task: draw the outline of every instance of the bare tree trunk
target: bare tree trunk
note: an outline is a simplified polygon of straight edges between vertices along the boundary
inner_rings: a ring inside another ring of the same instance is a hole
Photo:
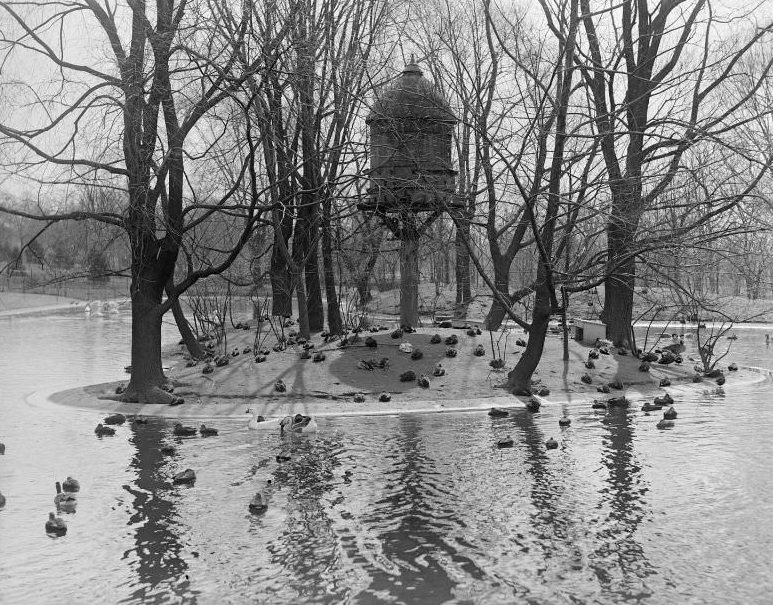
[[[607,229],[608,253],[608,276],[605,282],[605,300],[601,318],[607,327],[607,336],[616,346],[632,348],[634,342],[632,324],[634,288],[636,277],[636,259],[631,253],[639,221],[629,216],[625,218],[615,217],[609,221]]]
[[[492,258],[494,273],[494,283],[497,289],[508,302],[510,302],[509,293],[509,283],[510,261],[505,256],[497,255]],[[495,296],[486,318],[485,323],[486,329],[494,331],[499,330],[507,312],[499,298]]]
[[[419,247],[419,240],[417,234],[404,232],[401,239],[400,258],[401,281],[400,286],[400,322],[402,326],[416,327],[419,323],[418,303],[419,287],[419,261],[418,257]]]
[[[534,305],[527,346],[514,368],[508,373],[508,388],[514,395],[527,395],[531,393],[531,379],[534,372],[540,363],[551,312],[551,293],[546,281],[546,271],[541,261]]]
[[[176,298],[171,308],[178,330],[191,357],[195,359],[204,359],[206,352],[191,330],[190,324],[186,318],[178,297]],[[171,291],[174,288],[171,280],[167,283],[166,290],[167,296],[172,296]]]
[[[275,242],[272,252],[271,261],[270,276],[272,292],[272,315],[286,317],[292,316],[292,284],[288,267],[283,254]],[[277,232],[274,237],[282,237],[281,232]]]
[[[324,311],[320,278],[318,252],[318,239],[315,234],[310,244],[308,258],[305,264],[304,271],[304,279],[307,292],[307,301],[309,328],[311,332],[318,332],[324,330]]]
[[[327,198],[323,206],[322,237],[322,248],[324,276],[327,305],[328,331],[333,334],[338,334],[342,332],[343,326],[336,287],[335,275],[333,258],[331,205],[331,201]]]
[[[301,275],[296,275],[296,295],[298,310],[299,335],[304,338],[310,338],[309,316],[305,285]]]
[[[132,313],[131,378],[123,397],[124,401],[157,404],[170,403],[175,397],[160,388],[167,382],[162,369],[161,350],[162,295],[165,287],[173,274],[177,252],[175,248],[164,247],[165,241],[157,241],[153,235],[139,235],[144,238],[143,244],[133,243],[132,281],[130,290]]]
[[[470,279],[470,259],[465,240],[470,241],[470,230],[469,221],[463,221],[458,228],[457,226],[455,244],[455,253],[456,261],[455,266],[456,288],[456,300],[457,308],[464,309],[464,314],[466,317],[466,308],[472,297]]]

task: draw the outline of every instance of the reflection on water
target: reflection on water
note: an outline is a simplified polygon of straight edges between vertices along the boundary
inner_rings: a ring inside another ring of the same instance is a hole
[[[133,497],[132,506],[133,511],[127,524],[135,530],[134,544],[124,555],[130,561],[134,576],[132,580],[134,589],[126,602],[157,603],[168,601],[171,595],[191,601],[192,594],[187,573],[188,566],[182,556],[179,534],[181,530],[176,524],[175,495],[167,478],[170,458],[161,453],[160,449],[169,430],[162,421],[152,421],[145,425],[132,426],[129,441],[136,449],[129,466],[136,471],[134,483],[122,486]]]
[[[646,588],[638,586],[637,578],[642,580],[656,572],[648,561],[642,545],[638,539],[637,532],[646,515],[646,497],[648,489],[634,446],[635,428],[633,415],[620,408],[613,408],[600,421],[606,432],[602,439],[602,460],[609,473],[606,484],[600,491],[601,505],[610,509],[607,526],[600,529],[598,537],[601,543],[589,560],[594,571],[604,589],[632,598],[637,594],[631,593],[630,586],[639,587],[639,594],[646,593]],[[616,565],[609,566],[610,559],[615,560]]]
[[[567,430],[557,427],[564,408],[545,406],[538,414],[523,411],[504,418],[467,414],[321,419],[319,435],[283,440],[278,434],[246,430],[246,420],[218,420],[219,438],[172,438],[170,422],[155,419],[146,425],[120,427],[115,438],[95,439],[96,414],[49,407],[29,407],[24,396],[35,389],[120,378],[128,356],[128,323],[124,316],[94,317],[67,316],[44,322],[40,319],[0,321],[0,337],[12,346],[1,349],[3,402],[0,438],[8,447],[0,462],[0,489],[9,499],[0,516],[0,602],[245,603],[619,603],[764,603],[772,589],[773,483],[767,464],[773,454],[773,410],[766,404],[771,382],[727,389],[724,399],[686,392],[676,396],[680,415],[674,431],[655,430],[657,416],[640,413],[637,406],[604,414],[578,403],[565,406],[574,423]],[[54,480],[77,475],[82,485],[77,514],[67,515],[68,536],[54,540],[46,537],[42,526],[52,505]],[[733,348],[756,365],[773,367],[763,332],[739,331]],[[172,486],[173,474],[190,466],[198,473],[196,485]],[[269,509],[258,517],[247,510],[254,493],[262,492]],[[514,447],[498,450],[495,442],[510,434]],[[42,350],[51,351],[44,364],[28,363]],[[174,443],[176,455],[162,456],[161,445]],[[559,450],[545,450],[547,437],[559,439]],[[279,452],[290,454],[289,462],[276,462]]]
[[[448,521],[458,504],[437,470],[434,460],[428,452],[421,418],[402,416],[393,422],[386,440],[394,446],[386,455],[388,466],[381,471],[385,482],[383,493],[374,503],[372,510],[364,516],[363,522],[375,526],[385,526],[379,534],[381,545],[381,556],[388,564],[385,569],[377,568],[373,570],[370,585],[363,596],[370,595],[373,599],[390,595],[400,602],[444,603],[452,598],[453,583],[443,563],[466,564],[470,573],[479,572],[474,564],[445,545],[441,537],[452,523]]]

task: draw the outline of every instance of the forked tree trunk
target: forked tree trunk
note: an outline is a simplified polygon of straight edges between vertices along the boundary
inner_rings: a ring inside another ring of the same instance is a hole
[[[161,330],[162,320],[161,303],[164,286],[174,266],[174,258],[163,258],[162,253],[154,262],[137,271],[132,281],[131,292],[132,323],[131,362],[131,379],[123,397],[124,401],[154,404],[169,404],[176,398],[162,389],[167,380],[163,373],[161,355]]]
[[[527,395],[531,393],[531,378],[541,359],[550,318],[551,306],[550,291],[545,282],[543,265],[540,261],[540,274],[535,295],[535,302],[527,346],[513,370],[509,371],[507,387],[509,391],[516,395]]]
[[[206,356],[206,352],[191,330],[190,325],[185,315],[178,298],[172,305],[171,309],[179,332],[188,352],[192,358],[200,360]]]
[[[174,301],[171,308],[177,327],[185,346],[192,358],[197,359],[204,359],[206,352],[190,328],[190,324],[186,318],[178,297]],[[166,287],[167,296],[170,296],[170,290],[174,287],[171,278]]]

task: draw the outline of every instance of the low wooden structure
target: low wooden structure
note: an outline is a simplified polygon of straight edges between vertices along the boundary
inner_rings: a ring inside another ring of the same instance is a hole
[[[593,345],[597,339],[603,340],[607,338],[607,325],[598,320],[580,319],[574,319],[574,339],[585,344]]]

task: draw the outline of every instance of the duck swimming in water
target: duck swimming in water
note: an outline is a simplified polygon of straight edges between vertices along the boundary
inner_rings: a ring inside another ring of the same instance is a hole
[[[252,499],[248,506],[249,511],[253,514],[257,515],[262,514],[268,509],[267,505],[264,501],[262,496],[260,493],[256,493]]]
[[[511,448],[514,443],[513,439],[508,435],[507,436],[498,440],[496,444],[498,448],[502,449],[505,448]]]
[[[48,513],[48,521],[46,521],[46,534],[52,534],[56,536],[64,536],[67,532],[67,525],[61,517],[57,517],[54,513]]]
[[[173,479],[173,484],[185,484],[190,485],[194,484],[196,480],[196,476],[195,472],[191,469],[187,469],[183,471],[176,474]]]
[[[120,413],[115,413],[104,418],[103,423],[106,425],[122,425],[126,421],[126,417]]]
[[[180,423],[176,423],[174,426],[173,433],[176,436],[192,436],[196,435],[197,431],[195,427],[185,426]]]
[[[80,491],[80,485],[78,481],[70,476],[68,476],[62,483],[62,487],[63,491],[72,493]]]
[[[95,429],[95,434],[100,437],[105,436],[111,436],[115,435],[115,429],[104,425],[100,423]]]
[[[54,501],[55,506],[60,510],[64,510],[66,512],[74,512],[77,504],[77,498],[72,492],[63,492],[60,482],[56,482],[55,486],[57,491]]]
[[[45,525],[46,533],[55,535],[60,536],[64,536],[67,532],[67,526],[64,520],[58,517],[56,517],[54,513],[50,511],[49,518]]]
[[[284,434],[285,430],[294,433],[311,433],[316,432],[318,428],[315,420],[310,416],[305,416],[301,414],[297,414],[294,416],[285,416],[280,422],[280,433]]]

